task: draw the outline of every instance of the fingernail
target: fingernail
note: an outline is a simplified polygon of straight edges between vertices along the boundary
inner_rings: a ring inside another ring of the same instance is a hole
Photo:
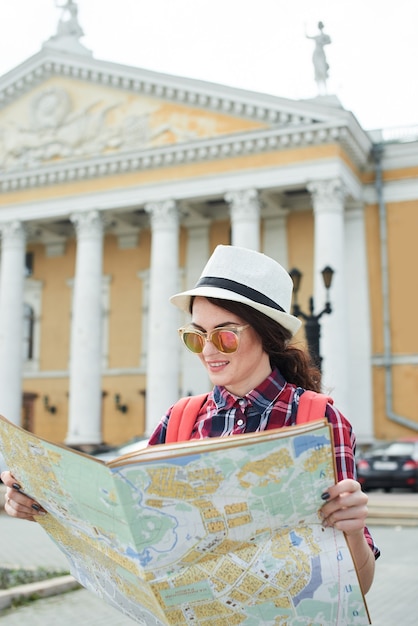
[[[35,503],[34,503],[31,505],[34,510],[38,513],[42,515],[45,515],[46,513],[42,508],[41,506]]]
[[[19,484],[15,483],[13,483],[12,486],[14,489],[19,491],[21,488],[21,486]]]
[[[330,494],[327,492],[323,492],[321,495],[321,499],[326,500],[328,500],[330,498]]]
[[[46,511],[43,510],[36,506],[32,505],[32,509],[33,508],[35,512],[34,515],[39,516],[45,516],[47,514]]]

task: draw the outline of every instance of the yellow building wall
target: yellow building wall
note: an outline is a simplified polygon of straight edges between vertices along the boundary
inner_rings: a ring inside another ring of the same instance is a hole
[[[418,423],[418,419],[416,407],[416,402],[418,383],[418,367],[413,365],[396,365],[392,368],[393,376],[393,390],[392,409],[395,414],[402,417],[407,418]],[[416,436],[416,433],[409,428],[387,418],[386,414],[385,381],[385,369],[381,366],[373,368],[374,429],[375,438],[379,440],[386,440],[407,437]]]
[[[119,376],[104,376],[102,379],[102,387],[105,391],[106,395],[103,400],[102,423],[103,440],[105,443],[118,444],[123,443],[135,436],[144,435],[145,425],[145,375],[123,375]],[[127,412],[123,413],[115,409],[115,401],[114,397],[117,392],[121,397],[121,403],[126,404],[127,408]]]
[[[103,376],[102,381],[103,394],[101,423],[103,438],[103,443],[114,444],[124,443],[135,436],[144,434],[145,426],[145,375],[122,375],[120,376]],[[58,443],[64,443],[68,429],[68,378],[52,378],[40,378],[26,379],[23,386],[24,391],[37,393],[38,397],[35,401],[32,429],[39,436]],[[126,414],[116,410],[114,397],[116,393],[121,394],[121,402],[127,405],[128,409]],[[53,415],[45,409],[43,399],[46,394],[49,398],[50,404],[56,407],[56,411]]]
[[[69,239],[63,256],[46,257],[44,245],[30,245],[27,250],[34,255],[34,266],[33,279],[42,281],[42,317],[41,322],[40,371],[44,373],[51,372],[49,376],[32,376],[24,379],[23,391],[37,394],[34,407],[33,431],[40,436],[59,442],[65,441],[68,425],[68,372],[69,358],[72,289],[69,281],[74,278],[76,239]],[[119,249],[116,236],[105,236],[103,251],[103,273],[110,276],[110,293],[108,319],[109,368],[139,368],[142,348],[142,301],[143,287],[138,273],[149,269],[151,231],[145,230],[140,233],[138,246],[131,249]],[[143,434],[145,421],[144,403],[145,375],[115,375],[102,378],[103,401],[102,420],[103,441],[109,443],[121,443],[134,436]],[[116,410],[114,396],[120,394],[122,403],[128,405],[128,411],[124,414]],[[44,396],[48,396],[49,404],[57,408],[54,414],[48,412],[44,405]]]
[[[138,247],[130,249],[119,249],[115,235],[106,237],[104,245],[104,260],[103,264],[104,274],[110,276],[110,297],[108,317],[109,321],[109,351],[108,364],[109,368],[138,367],[141,350],[141,345],[142,287],[142,282],[137,273],[148,269],[150,254],[149,245],[150,243],[148,233],[141,233]]]
[[[303,311],[309,312],[309,299],[313,292],[313,269],[314,247],[313,242],[314,220],[312,211],[297,211],[289,213],[287,221],[288,257],[289,265],[288,270],[295,268],[299,269],[302,274],[301,282],[297,300]],[[298,344],[302,347],[306,347],[306,341],[304,329],[304,324],[293,339],[293,343]],[[315,303],[319,309],[325,303]]]
[[[41,332],[39,362],[40,372],[52,372],[51,376],[44,376],[25,378],[23,382],[23,391],[38,394],[34,406],[34,415],[32,425],[34,432],[40,436],[62,443],[67,433],[68,413],[68,377],[61,374],[68,370],[69,359],[71,302],[72,290],[68,281],[74,277],[75,257],[75,240],[68,240],[63,256],[47,257],[45,245],[28,245],[27,251],[33,253],[33,274],[31,278],[42,282],[42,307],[40,325]],[[57,407],[55,414],[49,413],[44,406],[44,396],[48,396],[50,405]]]
[[[28,245],[27,252],[34,252],[33,279],[42,281],[42,308],[40,370],[62,370],[68,367],[70,335],[70,315],[72,291],[68,281],[74,278],[75,256],[75,240],[68,240],[64,256],[47,257],[45,245]]]
[[[390,312],[392,327],[392,350],[398,354],[418,354],[418,333],[416,329],[416,321],[418,306],[418,297],[416,271],[417,265],[418,199],[414,201],[393,203],[387,204],[388,232],[389,283],[391,307]]]
[[[213,222],[210,229],[210,234],[209,238],[210,244],[210,254],[213,252],[217,245],[231,245],[231,226],[229,220],[224,220],[222,221]]]
[[[418,201],[386,203],[387,221],[387,250],[388,270],[390,334],[392,356],[400,358],[418,354],[418,334],[414,323],[415,313],[418,307],[418,293],[415,287],[415,270],[417,259],[416,233],[418,232]],[[375,359],[384,356],[384,330],[381,256],[378,206],[366,206],[366,224],[371,315],[372,353]],[[418,424],[417,394],[418,390],[418,366],[411,363],[391,363],[391,412]],[[389,418],[386,403],[386,380],[384,364],[374,364],[373,369],[374,428],[376,439],[388,439],[412,435],[411,430]]]
[[[68,429],[68,377],[52,377],[26,378],[23,382],[23,391],[38,394],[34,404],[34,414],[31,426],[34,433],[41,437],[59,443],[63,443]],[[50,413],[45,409],[43,400],[44,396],[48,396],[50,405],[56,406],[56,411],[54,414]]]

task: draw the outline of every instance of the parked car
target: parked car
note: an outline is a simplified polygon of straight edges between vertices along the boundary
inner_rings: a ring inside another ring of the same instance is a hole
[[[146,447],[148,442],[148,438],[143,436],[137,436],[122,444],[118,446],[112,447],[104,451],[93,455],[94,457],[102,460],[106,462],[113,460],[118,457],[141,449]]]
[[[376,444],[367,452],[361,455],[356,462],[358,479],[362,486],[363,490],[382,489],[386,492],[390,492],[392,488],[405,488],[418,492],[418,438],[406,438],[394,441]]]

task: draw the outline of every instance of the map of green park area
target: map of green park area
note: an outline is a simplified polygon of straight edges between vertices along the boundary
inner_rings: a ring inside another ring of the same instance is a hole
[[[262,433],[151,447],[121,458],[107,465],[70,449],[40,439],[1,418],[0,423],[0,448],[22,489],[39,501],[49,513],[39,521],[68,558],[72,574],[84,586],[139,623],[148,626],[179,625],[226,626],[309,626],[363,625],[371,623],[347,542],[342,532],[321,526],[318,511],[322,504],[321,495],[335,481],[331,430],[325,421]]]

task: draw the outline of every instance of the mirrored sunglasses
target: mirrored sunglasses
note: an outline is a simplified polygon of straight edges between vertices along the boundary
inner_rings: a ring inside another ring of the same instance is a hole
[[[204,348],[205,342],[210,341],[219,352],[226,354],[234,353],[238,349],[239,343],[239,334],[251,325],[247,324],[246,325],[232,326],[217,328],[208,333],[203,331],[198,330],[191,327],[184,327],[177,329],[184,344],[189,350],[195,354],[201,354]]]

